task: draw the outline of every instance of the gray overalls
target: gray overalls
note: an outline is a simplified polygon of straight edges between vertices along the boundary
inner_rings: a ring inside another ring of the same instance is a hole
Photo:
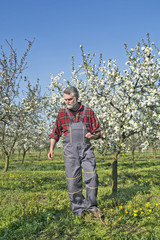
[[[85,138],[85,136],[88,132],[85,124],[83,121],[85,112],[85,107],[83,113],[83,114],[80,122],[74,122],[67,108],[66,110],[68,115],[70,119],[70,122],[68,130],[67,135],[64,139],[64,149],[63,153],[67,183],[68,192],[70,203],[71,201],[72,210],[75,215],[79,215],[86,209],[89,211],[95,211],[97,208],[97,201],[96,201],[98,186],[98,176],[96,172],[95,156],[94,155],[93,148],[90,143],[89,139]],[[84,181],[86,185],[86,200],[82,192],[82,167],[84,171]]]

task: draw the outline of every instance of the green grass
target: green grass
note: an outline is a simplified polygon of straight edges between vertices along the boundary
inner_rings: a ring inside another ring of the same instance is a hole
[[[150,152],[135,157],[135,164],[133,165],[130,154],[122,154],[118,163],[118,191],[117,195],[112,195],[111,191],[112,187],[111,170],[111,166],[112,160],[110,155],[104,157],[97,154],[97,170],[99,177],[98,204],[99,208],[104,212],[105,218],[103,221],[92,217],[92,215],[86,215],[83,220],[73,216],[68,198],[62,153],[59,149],[56,149],[55,160],[50,162],[47,158],[47,153],[43,152],[40,160],[35,152],[28,154],[23,165],[21,165],[19,156],[14,154],[10,162],[9,172],[3,173],[4,161],[0,156],[0,240],[24,240],[76,239],[90,239],[94,240],[107,239],[123,239],[127,240],[134,239],[141,239],[145,240],[150,239],[156,240],[160,238],[160,153],[155,160]]]

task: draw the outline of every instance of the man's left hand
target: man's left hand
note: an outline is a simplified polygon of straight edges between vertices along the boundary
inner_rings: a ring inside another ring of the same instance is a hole
[[[89,139],[94,139],[95,135],[94,135],[89,132],[84,136]]]

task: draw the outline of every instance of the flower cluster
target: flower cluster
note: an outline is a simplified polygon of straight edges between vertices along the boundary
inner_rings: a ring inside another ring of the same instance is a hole
[[[25,189],[29,189],[34,188],[38,186],[41,186],[42,184],[42,180],[38,178],[34,178],[32,179],[28,177],[23,177],[22,175],[18,175],[10,173],[9,178],[5,178],[1,183],[2,187],[10,187],[12,189],[18,188]]]
[[[134,206],[129,205],[123,206],[125,205],[120,205],[114,208],[110,208],[109,210],[105,209],[104,210],[105,214],[110,216],[110,214],[113,214],[115,218],[117,215],[118,220],[129,219],[134,220],[149,216],[152,214],[158,217],[160,213],[160,202],[152,203],[148,202],[143,206],[135,208]]]

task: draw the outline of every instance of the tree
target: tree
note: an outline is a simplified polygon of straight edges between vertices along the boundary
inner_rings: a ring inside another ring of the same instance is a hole
[[[5,53],[4,49],[2,45],[0,55],[1,55],[0,62],[0,141],[1,149],[6,156],[6,159],[4,171],[8,170],[9,163],[9,159],[16,142],[21,131],[21,118],[23,111],[21,107],[20,96],[20,82],[23,76],[22,74],[27,65],[26,58],[34,41],[27,41],[28,45],[19,61],[17,55],[17,50],[13,46],[13,40],[12,39],[10,43],[6,40],[7,48]]]
[[[125,44],[125,48],[128,59],[126,63],[127,68],[121,73],[117,65],[115,60],[109,60],[107,65],[105,60],[103,62],[101,54],[98,67],[93,62],[95,55],[85,54],[81,45],[82,57],[82,63],[76,71],[73,64],[73,72],[72,81],[60,80],[61,75],[51,79],[50,89],[52,92],[52,96],[49,101],[55,106],[57,107],[50,109],[54,117],[57,113],[57,110],[62,103],[62,101],[58,99],[66,85],[74,85],[80,90],[80,97],[83,102],[93,108],[98,116],[101,123],[103,136],[101,146],[104,150],[104,144],[106,150],[113,152],[112,175],[113,181],[112,192],[117,193],[117,167],[118,157],[122,150],[126,148],[127,143],[130,138],[135,135],[142,134],[145,136],[144,141],[145,145],[154,130],[155,132],[155,137],[159,139],[159,127],[160,119],[159,115],[160,103],[160,92],[159,88],[160,84],[160,63],[159,50],[154,43],[150,42],[149,33],[147,36],[147,43],[143,40],[137,44],[135,48],[128,49],[127,44]],[[154,141],[155,138],[151,140]]]
[[[41,132],[40,128],[43,122],[43,110],[45,102],[45,96],[42,96],[41,91],[40,84],[39,86],[39,81],[38,79],[36,85],[32,86],[29,81],[27,87],[27,88],[25,92],[24,91],[24,96],[21,100],[20,105],[21,103],[21,109],[22,111],[19,117],[21,124],[21,129],[19,133],[18,131],[18,147],[19,147],[23,150],[23,154],[22,163],[23,164],[25,157],[26,153],[37,144],[37,140],[39,139],[39,132]]]

